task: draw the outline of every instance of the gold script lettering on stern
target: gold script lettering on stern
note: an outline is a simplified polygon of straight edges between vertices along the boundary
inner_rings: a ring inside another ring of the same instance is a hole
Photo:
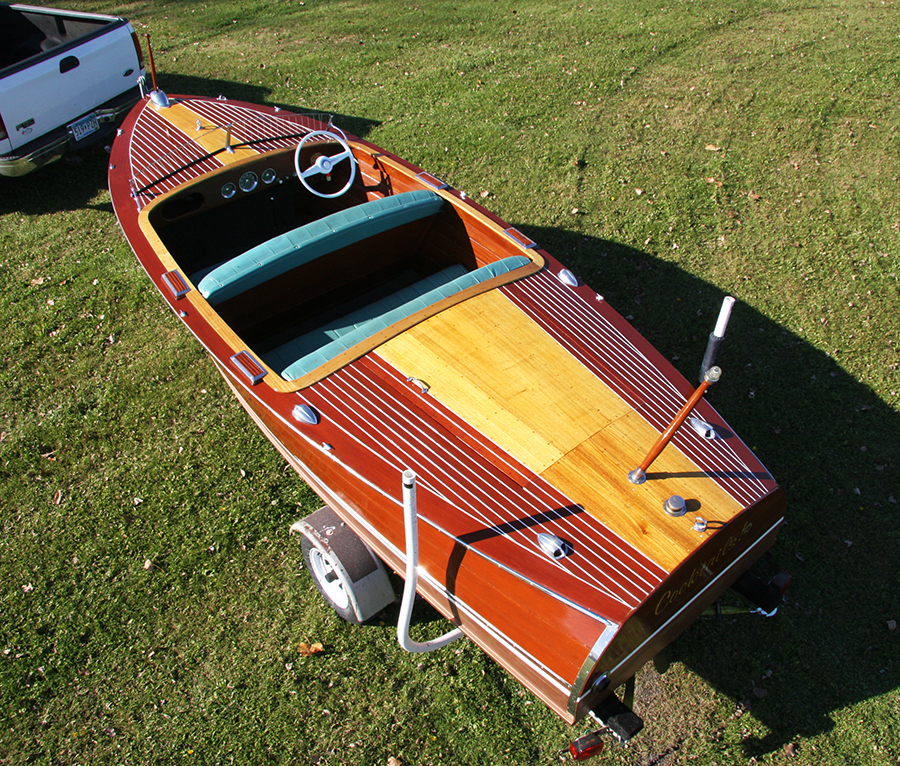
[[[669,589],[662,593],[653,614],[659,615],[668,608],[674,606],[682,601],[684,597],[697,589],[702,581],[708,581],[717,574],[715,570],[727,554],[733,550],[740,540],[746,536],[753,526],[752,522],[746,522],[740,532],[728,537],[720,548],[711,558],[695,567],[688,578],[677,588]]]

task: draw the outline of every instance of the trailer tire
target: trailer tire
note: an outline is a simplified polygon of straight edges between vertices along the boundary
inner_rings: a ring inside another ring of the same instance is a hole
[[[305,564],[309,571],[316,589],[339,616],[350,624],[361,625],[394,601],[396,597],[384,565],[371,549],[327,506],[294,524],[290,531],[302,533],[301,548]]]
[[[352,586],[344,582],[339,573],[340,560],[335,561],[336,556],[334,551],[326,552],[312,543],[308,538],[304,536],[301,545],[304,561],[309,571],[316,588],[333,610],[343,619],[352,624],[361,624],[352,607]]]

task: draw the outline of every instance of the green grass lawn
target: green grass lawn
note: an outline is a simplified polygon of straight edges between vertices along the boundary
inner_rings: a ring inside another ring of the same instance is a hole
[[[710,398],[786,488],[790,512],[773,556],[795,576],[786,604],[772,620],[742,614],[702,619],[670,647],[671,670],[662,676],[649,667],[638,676],[637,707],[647,729],[625,748],[608,747],[605,763],[628,765],[900,764],[900,615],[898,566],[900,498],[900,194],[900,62],[896,0],[801,3],[794,0],[557,2],[298,0],[116,3],[69,1],[59,6],[124,14],[153,39],[163,89],[334,112],[338,124],[445,178],[534,238],[598,290],[693,380],[723,295],[739,299],[720,362],[725,374]],[[147,281],[117,226],[106,189],[106,155],[97,149],[20,179],[0,179],[0,473],[0,764],[388,764],[548,764],[583,727],[568,728],[468,641],[424,657],[405,654],[394,641],[395,608],[363,629],[340,622],[317,595],[288,526],[319,503],[251,424],[198,346]],[[416,637],[441,633],[447,626],[424,606],[417,614]],[[322,642],[325,652],[304,658],[300,643]]]

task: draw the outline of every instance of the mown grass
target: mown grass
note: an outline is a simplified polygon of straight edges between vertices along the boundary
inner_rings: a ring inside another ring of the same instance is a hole
[[[152,36],[165,89],[333,111],[341,125],[427,168],[487,204],[574,268],[693,378],[723,294],[739,298],[722,361],[724,380],[710,396],[788,490],[789,518],[774,555],[796,576],[786,607],[771,621],[741,615],[701,620],[669,649],[674,666],[663,677],[647,668],[638,679],[638,708],[648,727],[632,744],[603,755],[612,764],[896,764],[900,751],[900,659],[897,600],[900,298],[897,285],[900,221],[895,3],[699,2],[434,2],[71,2],[67,7],[122,13]],[[0,763],[212,763],[421,764],[549,764],[574,731],[562,724],[470,643],[422,657],[405,655],[394,642],[391,610],[375,625],[355,629],[338,621],[318,598],[287,528],[318,503],[253,428],[196,344],[150,287],[117,228],[105,187],[105,155],[92,152],[0,186],[0,316],[2,320],[0,610]],[[437,633],[445,627],[423,608],[415,631]],[[325,653],[303,658],[299,643],[322,641]]]

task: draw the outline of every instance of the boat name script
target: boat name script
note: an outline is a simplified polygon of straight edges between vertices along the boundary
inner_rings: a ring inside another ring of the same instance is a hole
[[[738,542],[742,538],[749,532],[753,525],[749,520],[739,532],[730,536],[716,553],[708,560],[693,569],[689,578],[677,588],[665,591],[659,601],[654,613],[658,615],[678,600],[684,594],[698,586],[702,578],[709,578],[713,576],[715,568],[728,553],[734,549]]]

